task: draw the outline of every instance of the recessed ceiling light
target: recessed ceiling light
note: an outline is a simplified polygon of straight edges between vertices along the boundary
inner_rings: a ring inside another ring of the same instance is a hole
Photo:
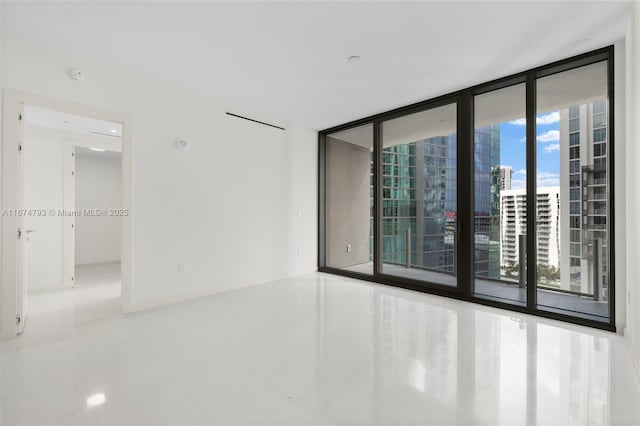
[[[95,148],[91,147],[90,150],[98,152],[104,152],[105,150],[106,149],[99,148]]]
[[[104,393],[97,393],[90,396],[86,399],[86,405],[89,407],[94,407],[102,404],[106,401],[106,397]]]
[[[113,133],[117,133],[118,132],[117,129],[111,129],[112,134]]]
[[[353,63],[358,62],[360,61],[361,57],[357,55],[353,55],[348,57],[348,61]]]

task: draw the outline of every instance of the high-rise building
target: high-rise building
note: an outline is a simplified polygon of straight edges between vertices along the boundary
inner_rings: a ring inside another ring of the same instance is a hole
[[[476,276],[496,279],[500,278],[500,192],[501,188],[500,167],[500,128],[498,124],[475,129],[474,157],[475,201],[474,211],[475,271]]]
[[[428,138],[408,144],[401,144],[385,148],[383,152],[383,261],[389,263],[406,265],[406,232],[415,237],[415,241],[411,246],[411,255],[410,264],[416,267],[452,273],[454,269],[454,239],[456,212],[456,168],[455,155],[451,161],[450,154],[455,153],[456,139],[455,135]]]
[[[511,166],[500,165],[500,187],[502,191],[507,190],[512,190],[512,185],[511,181],[512,181],[513,170]]]
[[[561,261],[561,276],[562,288],[580,293],[591,294],[597,289],[602,300],[606,300],[608,283],[607,275],[607,173],[608,109],[606,100],[599,100],[560,111],[561,205],[562,253],[569,253]]]
[[[539,264],[550,266],[556,269],[560,268],[560,243],[561,239],[560,222],[560,187],[539,187],[537,191],[537,260]],[[526,235],[527,210],[526,205],[526,189],[517,189],[515,190],[506,190],[501,192],[501,218],[501,268],[503,272],[510,267],[516,266],[519,259],[520,235]],[[549,283],[555,287],[558,283]]]
[[[406,265],[406,230],[416,239],[411,245],[411,266],[443,272],[454,273],[455,236],[457,216],[456,134],[446,136],[433,137],[406,144],[402,144],[386,147],[383,152],[383,245],[382,256],[384,262]],[[500,168],[499,164],[500,146],[500,134],[498,124],[476,130],[475,197],[476,210],[475,219],[475,268],[477,276],[500,278]]]

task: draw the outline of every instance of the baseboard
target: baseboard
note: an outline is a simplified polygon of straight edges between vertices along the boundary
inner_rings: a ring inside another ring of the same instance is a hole
[[[121,259],[117,259],[113,260],[107,260],[98,262],[86,263],[80,263],[73,265],[76,267],[94,266],[112,264],[117,263],[121,263]]]
[[[269,280],[270,281],[248,283],[236,287],[223,290],[205,290],[183,294],[168,298],[160,299],[148,302],[140,303],[132,303],[123,300],[123,313],[131,313],[154,309],[163,307],[200,298],[227,293],[244,289],[250,287],[267,284],[273,282],[305,275],[314,272],[312,269],[311,271]]]
[[[627,347],[629,351],[633,367],[638,381],[640,381],[640,353],[636,349],[630,337],[626,327],[625,326],[624,333],[624,339],[626,343]]]
[[[202,291],[198,292],[188,293],[169,298],[142,303],[127,303],[123,305],[123,313],[133,313],[168,306],[174,304],[188,301],[217,294],[220,294],[224,292],[206,291]]]
[[[27,295],[29,296],[34,295],[56,291],[65,290],[73,288],[73,285],[66,283],[60,283],[53,286],[49,287],[42,288],[28,289]]]

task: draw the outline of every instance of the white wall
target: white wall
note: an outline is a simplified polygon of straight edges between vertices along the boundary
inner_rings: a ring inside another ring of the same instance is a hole
[[[628,259],[627,266],[627,313],[626,336],[628,340],[637,371],[640,377],[640,264],[640,225],[638,221],[638,212],[640,212],[640,166],[640,143],[640,93],[640,5],[634,1],[631,22],[626,40],[626,118],[626,134],[627,138],[626,151],[627,156],[626,169],[628,188],[626,194],[627,227],[621,231],[626,232],[627,249],[626,254]]]
[[[63,208],[63,133],[36,127],[29,127],[25,128],[28,142],[26,153],[28,160],[26,196],[26,207],[30,209],[57,210]],[[63,240],[63,218],[57,215],[50,215],[44,216],[29,216],[25,227],[35,231],[28,236],[28,291],[48,290],[62,287],[63,283],[62,262]]]
[[[82,104],[114,112],[130,114],[133,121],[133,260],[132,297],[133,309],[162,304],[191,297],[225,291],[316,270],[317,133],[312,130],[298,127],[236,105],[225,105],[174,86],[142,79],[133,74],[105,66],[74,56],[48,50],[8,37],[3,37],[3,87]],[[281,125],[288,130],[283,131],[228,116],[226,110]],[[88,77],[84,82],[73,81],[67,75],[67,69],[72,66],[82,69]],[[191,143],[190,151],[180,153],[173,146],[177,136]],[[178,263],[186,265],[183,273],[178,272]]]
[[[615,70],[614,77],[614,109],[615,118],[614,127],[615,138],[614,155],[614,161],[616,165],[613,175],[615,184],[614,217],[616,228],[614,232],[615,242],[615,302],[616,316],[615,320],[618,331],[623,333],[627,318],[626,310],[627,300],[627,273],[626,232],[620,232],[626,224],[627,217],[626,202],[626,192],[630,189],[626,180],[626,152],[627,148],[626,123],[626,43],[622,40],[614,45]]]
[[[111,153],[83,154],[77,149],[75,159],[75,209],[79,210],[90,209],[118,209],[122,207],[122,187],[120,153]],[[120,261],[121,235],[121,216],[97,216],[81,215],[75,218],[75,265]]]

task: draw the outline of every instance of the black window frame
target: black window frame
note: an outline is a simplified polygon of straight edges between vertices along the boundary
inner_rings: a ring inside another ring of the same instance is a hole
[[[537,67],[420,102],[373,115],[318,131],[318,271],[452,298],[504,309],[615,332],[615,238],[614,225],[615,189],[613,173],[608,174],[609,196],[609,216],[606,222],[609,254],[607,273],[609,308],[609,318],[607,322],[551,311],[538,307],[536,277],[536,242],[534,238],[527,239],[527,282],[534,284],[527,286],[527,302],[526,306],[484,298],[474,295],[474,258],[473,254],[474,216],[472,207],[474,203],[473,185],[474,167],[474,96],[523,83],[526,89],[526,100],[527,170],[536,170],[536,79],[585,66],[606,61],[608,106],[606,120],[608,132],[608,169],[614,171],[614,122],[614,46],[610,46]],[[381,122],[445,105],[451,103],[457,104],[458,226],[460,230],[457,251],[458,286],[452,287],[381,273],[382,258],[380,251],[382,244],[382,151]],[[373,271],[371,275],[326,266],[325,224],[325,147],[327,135],[366,124],[373,124],[373,179],[374,183],[373,198],[373,258]],[[527,173],[527,203],[535,212],[536,198],[535,173]],[[527,215],[527,235],[536,235],[536,215]]]

